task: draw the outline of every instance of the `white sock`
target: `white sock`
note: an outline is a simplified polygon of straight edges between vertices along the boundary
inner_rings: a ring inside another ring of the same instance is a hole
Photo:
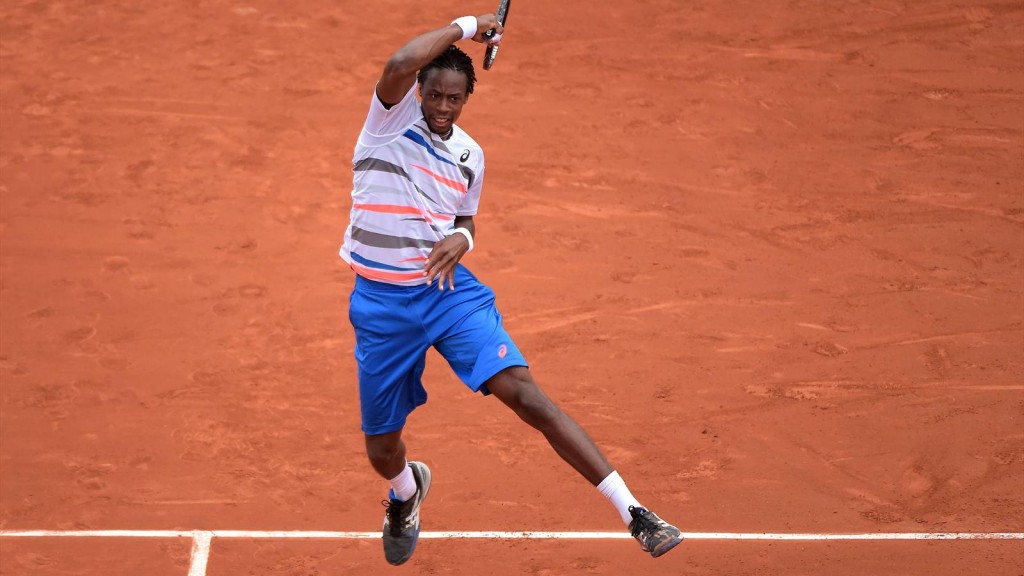
[[[408,500],[415,495],[417,488],[415,478],[411,468],[406,464],[401,473],[397,476],[389,480],[394,498],[403,502]]]
[[[629,506],[642,507],[631,493],[617,471],[612,471],[597,487],[600,493],[610,500],[617,510],[622,518],[623,522],[628,525],[631,521],[632,517],[629,512]]]

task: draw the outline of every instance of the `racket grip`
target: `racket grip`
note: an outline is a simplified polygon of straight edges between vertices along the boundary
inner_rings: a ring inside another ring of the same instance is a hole
[[[485,70],[489,70],[494,63],[498,50],[498,44],[488,45],[485,54],[484,62],[483,66]],[[501,26],[504,27],[506,21],[511,0],[500,0],[499,6],[496,13],[496,17]],[[494,39],[496,35],[495,29],[492,28],[483,34],[483,38],[487,41]]]
[[[496,45],[488,46],[485,54],[484,65],[484,70],[489,70],[492,66],[495,60],[498,50],[498,46]]]

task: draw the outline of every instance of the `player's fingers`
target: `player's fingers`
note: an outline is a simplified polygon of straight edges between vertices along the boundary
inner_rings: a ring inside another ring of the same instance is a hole
[[[443,267],[443,263],[447,258],[445,253],[435,249],[428,257],[424,264],[424,275],[429,277],[431,279],[437,275],[439,269]]]
[[[442,291],[445,289],[445,284],[449,281],[451,274],[451,270],[447,268],[441,272],[438,277],[438,289]]]
[[[447,262],[441,271],[439,281],[444,290],[443,285],[447,283],[451,290],[454,290],[454,278],[458,260],[457,258],[453,258]]]
[[[442,277],[442,273],[438,270],[433,270],[428,274],[427,283],[429,285],[433,283],[436,280],[440,281]]]
[[[426,272],[427,276],[427,284],[430,285],[436,280],[438,280],[438,288],[443,289],[444,278],[446,265],[441,262],[439,262],[433,266]]]
[[[485,42],[490,43],[493,39],[494,36],[500,36],[503,32],[503,26],[496,20],[489,24],[486,29],[474,36],[473,40],[481,43]],[[487,15],[487,19],[492,19],[497,18],[493,15]]]

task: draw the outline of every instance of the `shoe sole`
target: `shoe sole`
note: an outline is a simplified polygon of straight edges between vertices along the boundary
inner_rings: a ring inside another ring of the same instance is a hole
[[[664,543],[660,546],[651,551],[652,557],[657,558],[663,555],[668,552],[674,548],[684,540],[681,536],[673,540]]]

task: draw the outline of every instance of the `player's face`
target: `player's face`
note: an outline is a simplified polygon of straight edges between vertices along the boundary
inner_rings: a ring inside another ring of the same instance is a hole
[[[467,86],[467,78],[464,73],[446,69],[432,69],[426,76],[420,90],[422,110],[429,127],[432,132],[443,135],[448,133],[459,117],[468,97],[466,90]]]

